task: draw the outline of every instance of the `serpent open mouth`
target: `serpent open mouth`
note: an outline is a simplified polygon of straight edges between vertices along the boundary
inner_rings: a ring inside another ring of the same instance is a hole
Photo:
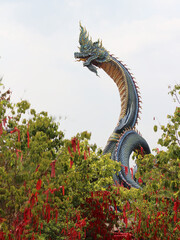
[[[74,56],[77,60],[78,61],[84,61],[85,62],[90,56],[90,54],[80,53],[81,52],[76,52],[75,51]]]

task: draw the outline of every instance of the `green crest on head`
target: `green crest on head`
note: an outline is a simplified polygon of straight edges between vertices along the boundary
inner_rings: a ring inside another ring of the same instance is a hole
[[[87,45],[89,48],[92,47],[102,48],[104,51],[105,49],[102,45],[102,41],[98,39],[98,41],[94,42],[92,42],[92,39],[89,39],[89,35],[86,29],[86,28],[81,25],[81,21],[79,24],[80,24],[80,28],[79,43],[82,47],[83,46]]]
[[[85,45],[89,45],[92,46],[93,44],[92,40],[89,40],[89,35],[87,31],[81,24],[80,22],[80,33],[79,40],[79,44],[83,46]]]

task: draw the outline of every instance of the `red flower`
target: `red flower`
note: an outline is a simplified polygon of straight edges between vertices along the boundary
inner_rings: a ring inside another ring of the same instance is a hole
[[[41,185],[42,183],[41,179],[39,179],[36,185],[36,189],[39,190],[41,189]]]

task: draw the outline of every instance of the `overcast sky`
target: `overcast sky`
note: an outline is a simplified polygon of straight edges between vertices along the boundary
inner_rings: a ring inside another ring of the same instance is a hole
[[[130,68],[139,86],[143,103],[141,118],[137,128],[153,149],[156,145],[158,134],[152,131],[154,124],[166,124],[166,116],[174,111],[175,105],[168,94],[168,85],[172,86],[180,82],[179,60],[180,56],[180,0],[53,0],[0,0],[0,74],[3,78],[3,83],[13,91],[14,100],[26,99],[30,102],[32,107],[40,111],[45,110],[59,121],[60,116],[61,129],[65,131],[66,137],[72,137],[78,132],[86,130],[92,133],[92,143],[96,143],[100,147],[104,147],[108,138],[116,125],[120,111],[120,98],[116,85],[103,71],[99,70],[100,79],[74,59],[74,52],[78,51],[79,21],[87,28],[94,41],[102,39],[104,47],[121,60]]]

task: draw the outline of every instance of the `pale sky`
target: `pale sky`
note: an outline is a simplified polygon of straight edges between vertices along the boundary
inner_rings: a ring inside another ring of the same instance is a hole
[[[139,86],[143,103],[141,118],[137,127],[152,149],[157,146],[158,134],[153,132],[153,124],[166,124],[166,115],[174,111],[175,105],[168,94],[168,85],[173,85],[180,82],[179,60],[180,56],[180,0],[52,0],[0,0],[0,74],[3,78],[3,83],[13,91],[14,100],[26,99],[30,102],[32,107],[40,111],[44,110],[57,119],[61,123],[60,128],[64,131],[67,138],[74,136],[78,132],[86,130],[92,133],[92,142],[103,148],[117,123],[120,111],[120,98],[116,85],[103,71],[99,70],[100,78],[74,60],[74,52],[78,51],[79,21],[86,27],[93,40],[101,39],[105,48],[125,63],[131,70]],[[152,121],[155,116],[156,120]]]

